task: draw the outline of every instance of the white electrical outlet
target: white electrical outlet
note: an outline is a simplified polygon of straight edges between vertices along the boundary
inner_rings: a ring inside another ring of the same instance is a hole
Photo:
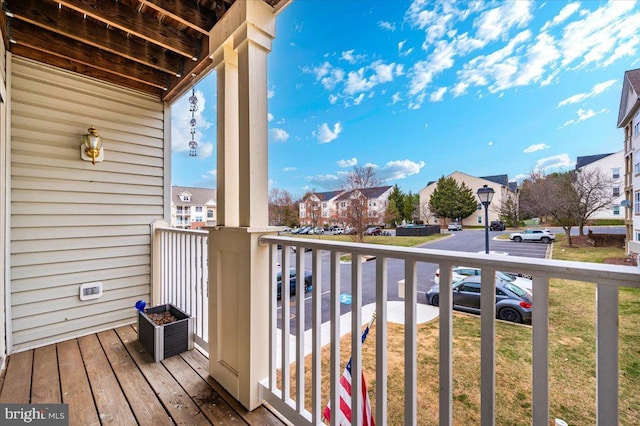
[[[102,282],[94,282],[92,283],[85,283],[80,286],[80,292],[79,296],[80,300],[86,300],[97,299],[103,296],[102,286],[103,286]]]

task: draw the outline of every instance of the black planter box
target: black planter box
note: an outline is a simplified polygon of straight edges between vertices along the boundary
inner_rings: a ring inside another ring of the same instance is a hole
[[[160,361],[186,351],[193,349],[194,344],[193,333],[193,318],[181,310],[170,304],[145,309],[145,312],[138,311],[138,339],[147,352],[152,355],[156,362]],[[162,313],[168,311],[176,317],[176,321],[167,324],[157,325],[146,313]]]

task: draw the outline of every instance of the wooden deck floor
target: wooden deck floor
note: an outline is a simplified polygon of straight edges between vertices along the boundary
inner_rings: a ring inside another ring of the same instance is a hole
[[[8,359],[7,367],[0,381],[0,403],[69,403],[70,425],[163,425],[182,424],[187,425],[232,424],[281,425],[285,424],[264,406],[250,412],[245,409],[208,375],[208,359],[195,349],[156,363],[144,350],[137,339],[137,333],[132,325],[32,350],[13,354]]]

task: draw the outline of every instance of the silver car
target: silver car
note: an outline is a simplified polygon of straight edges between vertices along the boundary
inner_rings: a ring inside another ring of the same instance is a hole
[[[532,295],[514,283],[496,278],[496,315],[498,319],[519,323],[525,322],[530,324],[532,316]],[[480,314],[480,307],[481,283],[480,276],[471,276],[458,281],[452,285],[453,297],[453,308],[467,312]],[[428,303],[435,306],[439,306],[439,286],[435,285],[426,292],[426,298]]]

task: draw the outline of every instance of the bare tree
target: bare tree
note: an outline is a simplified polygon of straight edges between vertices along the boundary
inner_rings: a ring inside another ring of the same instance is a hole
[[[269,193],[269,223],[272,225],[282,225],[291,226],[297,223],[298,219],[298,214],[296,206],[291,195],[288,191],[276,188],[273,188]]]
[[[551,213],[549,199],[550,201],[553,192],[549,181],[546,176],[539,172],[531,172],[528,178],[524,180],[521,186],[518,202],[519,216],[520,219],[528,219],[537,217],[544,221]]]
[[[610,206],[613,202],[615,198],[612,188],[613,184],[613,180],[609,174],[603,172],[599,169],[583,169],[577,171],[574,186],[580,201],[577,215],[579,219],[578,224],[581,236],[584,236],[584,226],[593,214]]]
[[[342,189],[348,191],[348,199],[346,208],[343,211],[343,221],[350,227],[355,230],[354,237],[356,241],[362,242],[364,238],[364,231],[371,220],[375,218],[369,218],[368,200],[363,191],[364,189],[374,187],[380,184],[380,180],[376,176],[374,168],[370,166],[354,166],[353,170],[345,176],[342,185]]]

